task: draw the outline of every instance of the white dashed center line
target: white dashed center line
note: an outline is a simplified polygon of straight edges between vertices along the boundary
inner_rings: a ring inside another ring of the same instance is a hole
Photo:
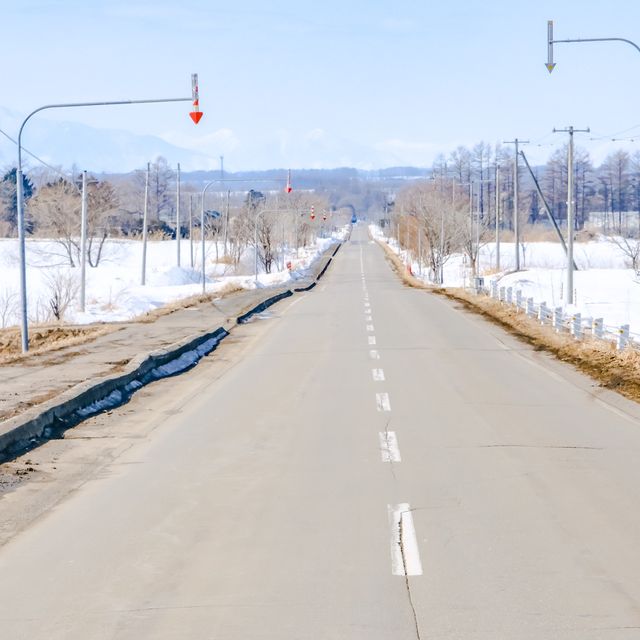
[[[376,350],[370,350],[369,353],[370,358],[374,360],[378,360],[380,359],[380,355],[378,351]]]
[[[401,456],[395,431],[387,431],[385,432],[379,432],[379,438],[382,461],[385,462],[401,462]]]
[[[391,545],[392,575],[411,576],[422,575],[423,572],[418,547],[411,509],[409,503],[401,503],[396,505],[388,505],[389,522],[391,531]]]
[[[383,369],[379,368],[374,368],[376,369],[372,369],[372,376],[374,381],[378,382],[382,381],[385,381],[385,378]]]
[[[381,393],[376,393],[376,406],[378,411],[383,412],[387,412],[391,411],[390,400],[387,392],[383,392]]]
[[[374,325],[370,324],[367,324],[366,326],[366,330],[369,332],[373,332],[374,330]]]
[[[376,340],[375,336],[368,336],[368,344],[371,346],[376,345]]]

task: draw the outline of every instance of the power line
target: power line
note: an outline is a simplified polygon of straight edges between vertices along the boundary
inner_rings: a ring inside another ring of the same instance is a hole
[[[61,176],[68,179],[70,177],[58,169],[52,166],[25,148],[23,147],[24,152],[49,169]],[[4,131],[0,128],[0,133],[10,141],[17,146],[17,141]]]

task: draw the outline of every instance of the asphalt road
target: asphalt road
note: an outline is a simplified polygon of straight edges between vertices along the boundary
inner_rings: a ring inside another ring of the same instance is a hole
[[[68,470],[84,462],[85,474],[57,492],[57,499],[0,547],[0,637],[14,640],[189,639],[199,640],[486,639],[638,640],[640,633],[640,415],[636,406],[596,387],[581,375],[516,341],[498,328],[436,296],[402,286],[379,249],[358,226],[317,289],[279,304],[271,313],[239,329],[213,356],[189,374],[152,386],[122,410],[77,428],[67,441],[49,443],[32,456],[56,450],[56,470],[0,499],[0,518],[74,475]],[[90,472],[88,460],[101,447],[111,447],[109,457]]]

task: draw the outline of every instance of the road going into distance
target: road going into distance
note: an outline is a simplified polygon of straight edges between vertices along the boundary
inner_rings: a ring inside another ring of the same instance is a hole
[[[364,227],[357,225],[316,290],[288,299],[237,331],[193,372],[149,386],[122,409],[69,431],[69,442],[53,441],[32,454],[45,456],[48,448],[65,445],[56,462],[59,474],[100,445],[122,446],[90,476],[61,492],[59,501],[0,548],[0,637],[15,640],[189,639],[242,640],[510,639],[632,640],[640,637],[640,411],[629,403],[443,298],[403,286]],[[47,486],[20,488],[0,499],[0,513]]]

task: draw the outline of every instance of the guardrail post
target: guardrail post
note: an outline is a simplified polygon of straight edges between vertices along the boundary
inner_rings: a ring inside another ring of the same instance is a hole
[[[624,324],[626,325],[621,325],[618,331],[617,349],[620,350],[624,349],[627,345],[629,340],[629,334],[630,328],[628,324]]]
[[[509,305],[513,304],[513,288],[511,287],[507,287],[506,292],[506,301]]]
[[[563,312],[562,307],[556,307],[553,312],[553,327],[558,334],[562,331],[563,323]]]
[[[527,316],[532,317],[534,316],[534,302],[533,298],[527,298],[526,301],[526,306],[525,311]]]
[[[592,332],[593,336],[599,339],[602,339],[604,334],[603,326],[603,318],[595,318],[592,322]]]
[[[519,288],[516,292],[516,303],[515,303],[517,308],[520,309],[522,308],[522,293],[520,289]]]
[[[546,302],[541,302],[539,306],[538,313],[538,318],[541,324],[544,324],[546,320],[547,316],[547,311]]]
[[[503,286],[499,288],[499,299],[501,302],[505,300],[506,294],[506,288]]]
[[[575,313],[571,319],[571,332],[573,336],[577,339],[582,339],[582,322],[581,313]]]
[[[493,279],[490,283],[490,295],[493,299],[498,297],[498,290],[497,281]]]

